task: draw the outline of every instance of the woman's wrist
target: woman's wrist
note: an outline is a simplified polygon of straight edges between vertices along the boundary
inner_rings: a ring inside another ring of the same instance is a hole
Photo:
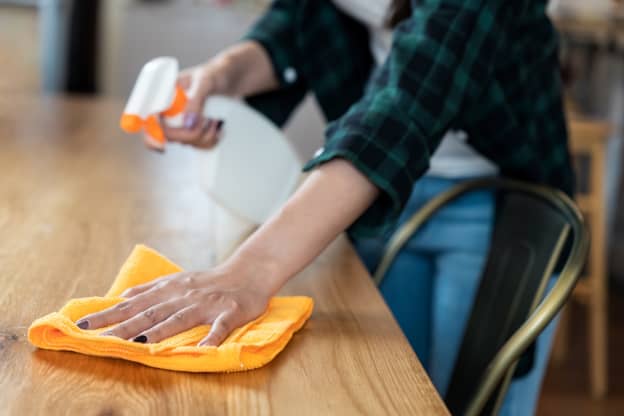
[[[292,277],[305,267],[373,202],[379,191],[369,180],[347,161],[340,159],[335,159],[315,169],[284,207],[250,236],[222,266],[228,271],[224,274],[240,279],[272,296]]]
[[[269,298],[275,295],[279,290],[283,284],[284,280],[279,274],[279,267],[277,261],[272,261],[271,256],[264,255],[243,249],[236,252],[225,262],[217,267],[217,272],[238,283],[247,287],[251,287]]]
[[[265,50],[259,43],[252,41],[245,41],[227,49],[209,61],[208,65],[214,65],[216,77],[215,82],[218,93],[233,96],[248,96],[276,88],[279,84],[273,72],[272,64]]]
[[[236,63],[228,53],[227,50],[213,58],[205,64],[208,69],[208,71],[212,76],[212,93],[214,94],[236,96],[236,70]]]

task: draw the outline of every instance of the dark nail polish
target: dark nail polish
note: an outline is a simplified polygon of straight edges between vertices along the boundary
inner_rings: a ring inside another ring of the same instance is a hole
[[[148,338],[144,335],[139,335],[133,339],[133,342],[142,343],[146,343],[147,339]]]
[[[216,130],[218,133],[221,129],[224,123],[224,120],[218,120],[216,124]]]
[[[81,320],[83,321],[78,321],[76,324],[79,328],[85,330],[89,328],[89,322],[86,320]]]
[[[204,122],[202,129],[202,134],[208,131],[211,127],[214,122],[214,120],[210,119],[205,119]]]

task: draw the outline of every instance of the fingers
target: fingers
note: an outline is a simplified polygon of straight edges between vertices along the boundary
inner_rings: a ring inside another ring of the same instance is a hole
[[[185,109],[185,122],[185,127],[192,127],[186,123],[186,120],[193,117],[198,118],[207,97],[214,92],[215,88],[214,76],[212,72],[204,67],[200,67],[198,68],[193,68],[188,71],[183,73],[178,79],[180,85],[184,84],[187,85],[185,89],[192,95],[190,96]],[[188,91],[191,87],[194,91]]]
[[[165,135],[169,141],[190,145],[202,148],[212,148],[218,141],[218,137],[223,125],[223,121],[221,120],[204,119],[192,128],[174,128],[163,125],[163,130]]]
[[[150,307],[142,312],[101,334],[107,336],[114,336],[128,340],[133,339],[142,332],[151,328],[170,317],[183,307],[181,300],[176,300],[163,303]]]
[[[187,91],[189,98],[184,109],[183,126],[179,128],[168,127],[164,119],[159,121],[165,137],[170,141],[194,146],[205,149],[212,148],[218,141],[218,136],[224,120],[212,120],[202,117],[202,111],[205,100],[211,94],[215,93],[217,84],[214,66],[199,66],[184,71],[178,76],[177,85]],[[145,133],[143,137],[145,146],[152,150],[164,153],[164,144],[157,141]]]
[[[145,292],[105,310],[85,316],[75,323],[80,329],[95,329],[105,327],[116,323],[125,321],[154,305],[160,303],[163,299],[163,290],[158,290],[157,286],[150,290]]]
[[[164,152],[164,143],[162,143],[156,140],[149,135],[145,133],[142,135],[144,144],[147,148],[162,153]]]
[[[204,132],[198,141],[195,145],[197,147],[207,149],[214,147],[217,143],[219,138],[219,134],[223,125],[223,120],[210,120],[207,124]]]
[[[203,323],[205,320],[198,305],[194,304],[177,311],[161,322],[145,330],[133,339],[133,341],[143,343],[155,343],[185,331]]]
[[[240,318],[236,313],[235,310],[227,310],[219,315],[214,322],[208,335],[199,342],[198,346],[219,346],[237,326],[239,322]]]
[[[268,298],[264,291],[251,287],[234,285],[221,274],[215,274],[204,272],[183,272],[162,277],[158,280],[131,288],[122,293],[127,299],[111,308],[85,316],[75,324],[82,329],[93,329],[108,327],[101,335],[109,335],[142,343],[155,343],[202,324],[213,324],[208,335],[198,345],[203,346],[216,346],[222,343],[235,328],[259,316],[267,308]]]

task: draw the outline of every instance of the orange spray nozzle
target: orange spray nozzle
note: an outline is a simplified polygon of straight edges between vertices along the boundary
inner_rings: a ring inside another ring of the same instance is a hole
[[[160,143],[164,143],[167,142],[159,122],[159,115],[151,115],[144,119],[135,114],[127,113],[123,113],[120,120],[120,125],[121,129],[128,133],[137,133],[143,130],[155,140]],[[183,112],[188,100],[187,96],[183,89],[177,86],[176,89],[174,99],[170,107],[161,113],[159,114],[166,117],[173,117]]]
[[[188,99],[184,90],[178,86],[176,86],[175,96],[173,101],[170,107],[161,114],[167,117],[175,116],[183,112],[186,106]]]
[[[120,120],[120,125],[121,129],[128,133],[136,133],[140,132],[143,127],[144,121],[138,116],[133,114],[123,113]]]

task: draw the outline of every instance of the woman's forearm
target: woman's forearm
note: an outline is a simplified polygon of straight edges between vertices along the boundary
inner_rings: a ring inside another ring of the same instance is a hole
[[[123,293],[124,302],[104,310],[81,317],[77,324],[81,329],[94,329],[113,326],[99,335],[117,337],[143,343],[159,342],[201,324],[211,325],[208,335],[200,342],[199,346],[217,346],[235,329],[260,316],[266,309],[271,298],[286,281],[304,267],[326,247],[337,235],[357,218],[375,198],[378,191],[368,180],[345,160],[334,160],[316,169],[281,211],[260,228],[226,263],[209,271],[176,273],[130,288]],[[166,317],[155,321],[151,315]]]
[[[312,172],[301,187],[280,211],[252,235],[231,257],[224,266],[236,274],[240,274],[261,280],[271,294],[275,293],[284,283],[307,265],[344,230],[357,219],[376,198],[378,190],[371,182],[347,161],[340,159],[336,159],[321,166]]]
[[[216,61],[228,68],[222,73],[227,74],[227,79],[223,80],[224,84],[222,88],[224,93],[235,96],[248,96],[276,89],[279,85],[278,80],[275,75],[272,64],[268,55],[265,50],[259,43],[252,41],[246,41],[227,48],[216,57]]]

